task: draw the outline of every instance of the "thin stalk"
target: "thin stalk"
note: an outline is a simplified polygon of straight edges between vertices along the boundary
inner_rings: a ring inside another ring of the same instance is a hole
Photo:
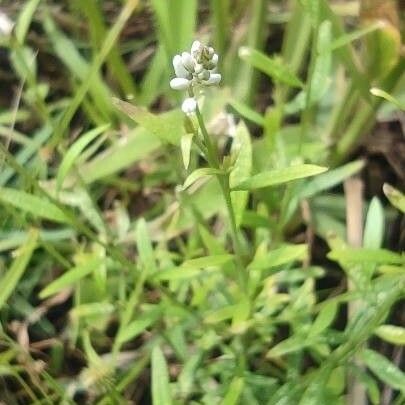
[[[240,282],[243,288],[245,292],[247,288],[247,274],[244,268],[242,259],[243,253],[238,234],[238,229],[236,223],[236,218],[232,204],[230,187],[229,182],[229,173],[216,175],[226,204],[230,226],[231,236],[234,252],[236,256],[239,270]],[[218,152],[208,133],[201,113],[197,105],[196,112],[197,120],[202,133],[207,152],[206,157],[209,165],[216,169],[220,169],[220,164]]]

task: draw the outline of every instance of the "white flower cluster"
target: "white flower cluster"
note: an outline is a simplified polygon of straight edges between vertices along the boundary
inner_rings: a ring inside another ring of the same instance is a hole
[[[221,75],[216,72],[218,61],[218,57],[213,48],[202,45],[199,41],[194,41],[190,52],[184,52],[180,55],[176,55],[173,59],[173,65],[176,77],[170,81],[171,88],[175,90],[189,90],[197,86],[210,86],[219,84],[221,80]],[[182,109],[186,114],[192,114],[195,110],[197,106],[196,100],[191,96],[183,102]]]

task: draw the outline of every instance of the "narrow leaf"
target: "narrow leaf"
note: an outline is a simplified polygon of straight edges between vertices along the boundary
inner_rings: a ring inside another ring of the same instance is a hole
[[[338,261],[346,262],[364,264],[362,263],[389,264],[401,264],[405,263],[405,257],[398,254],[385,249],[381,249],[351,248],[348,247],[343,249],[334,249],[328,254],[328,258]]]
[[[232,154],[237,156],[232,170],[229,177],[230,185],[231,189],[236,184],[246,179],[251,175],[252,165],[252,147],[250,135],[246,126],[243,122],[238,125],[232,146]],[[240,226],[248,200],[248,191],[235,191],[231,193],[232,206],[235,214],[235,218],[237,226]]]
[[[296,165],[281,169],[275,169],[257,174],[242,182],[233,188],[233,190],[249,190],[278,185],[286,183],[294,180],[312,176],[325,172],[328,168],[309,164],[304,164],[300,165]]]
[[[391,325],[382,325],[378,327],[374,333],[382,339],[390,343],[397,345],[405,345],[405,328],[399,326]]]
[[[158,115],[150,113],[146,109],[136,106],[124,101],[114,98],[113,101],[114,105],[122,112],[127,115],[139,125],[147,130],[159,139],[166,142],[176,145],[178,145],[183,134],[183,114],[180,110],[176,110],[166,113]]]
[[[15,290],[19,281],[23,275],[31,258],[33,252],[37,244],[39,233],[36,229],[29,232],[26,242],[16,251],[17,255],[13,262],[11,266],[1,278],[0,283],[1,288],[0,291],[0,310],[4,304]]]
[[[81,136],[68,150],[65,155],[59,167],[57,176],[56,180],[57,190],[61,190],[60,189],[66,176],[72,167],[75,163],[80,154],[89,143],[99,135],[105,131],[110,125],[105,125],[94,129]]]
[[[363,359],[368,368],[380,379],[389,386],[399,390],[405,393],[405,374],[395,365],[391,362],[384,356],[372,350],[367,349],[363,351],[362,356]]]
[[[186,179],[183,185],[183,190],[187,189],[189,187],[201,178],[207,176],[211,176],[223,174],[222,170],[206,167],[208,168],[200,168],[193,171]]]
[[[71,286],[78,281],[94,271],[98,266],[102,264],[101,259],[93,257],[84,262],[84,263],[72,268],[58,278],[52,282],[39,293],[39,297],[42,299],[46,298],[66,288]]]
[[[384,193],[391,203],[394,206],[402,212],[405,213],[405,195],[403,194],[398,190],[390,185],[386,183],[385,183],[383,187],[383,189]]]
[[[61,209],[44,198],[39,197],[16,189],[8,188],[0,188],[0,201],[13,206],[37,217],[63,223],[69,223],[70,221]]]
[[[169,376],[167,364],[163,353],[159,346],[155,346],[152,351],[151,361],[152,375],[151,377],[152,381],[152,401],[153,405],[171,405],[172,403],[170,388],[169,383]]]
[[[303,87],[302,81],[289,69],[288,65],[284,64],[280,58],[271,58],[267,56],[261,52],[257,50],[245,47],[241,47],[239,51],[240,58],[247,62],[259,70],[271,77],[274,81],[282,83],[289,85],[293,87]]]

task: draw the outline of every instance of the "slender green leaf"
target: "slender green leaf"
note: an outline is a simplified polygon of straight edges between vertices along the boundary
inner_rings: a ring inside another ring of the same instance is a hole
[[[260,126],[264,126],[264,120],[263,116],[245,104],[236,100],[231,100],[229,103],[232,108],[241,116],[246,119]]]
[[[39,197],[16,189],[8,188],[2,187],[4,188],[0,188],[0,201],[4,203],[12,206],[37,217],[63,223],[69,223],[70,221],[61,209],[44,198]]]
[[[390,264],[401,264],[405,263],[405,257],[399,254],[383,249],[350,248],[349,247],[342,249],[334,249],[328,254],[328,258],[338,261],[363,264],[361,263]]]
[[[143,314],[133,321],[131,322],[122,329],[121,328],[117,337],[117,341],[120,345],[133,339],[144,331],[150,326],[155,323],[162,313],[161,308],[158,307],[150,310]]]
[[[308,252],[308,248],[306,244],[302,244],[300,245],[287,245],[273,250],[269,252],[264,255],[256,255],[253,261],[249,264],[248,268],[251,270],[263,270],[279,266],[293,262],[297,260],[303,260],[307,256]]]
[[[391,203],[394,206],[402,212],[405,213],[405,195],[401,193],[401,192],[390,185],[386,183],[385,183],[383,187],[383,189],[384,193]]]
[[[151,361],[152,396],[152,401],[153,405],[170,405],[173,403],[171,397],[169,382],[169,376],[167,364],[163,353],[159,346],[156,345],[152,351]]]
[[[337,302],[333,301],[330,301],[322,308],[318,315],[309,332],[309,336],[312,337],[320,334],[331,325],[336,316],[338,308]]]
[[[391,362],[384,356],[372,350],[367,349],[362,352],[362,357],[365,363],[370,370],[380,379],[386,384],[395,389],[402,391],[402,393],[405,393],[405,374],[395,365]]]
[[[188,169],[190,161],[190,157],[192,144],[192,140],[194,135],[193,133],[185,133],[181,138],[181,148],[183,163],[186,170]]]
[[[39,297],[43,299],[55,294],[64,289],[71,286],[89,274],[96,270],[96,268],[102,264],[102,260],[99,258],[89,257],[85,262],[74,267],[63,274],[48,285],[39,293]]]
[[[20,44],[24,44],[28,30],[33,18],[33,16],[39,4],[40,0],[29,0],[24,6],[18,17],[17,22],[15,26],[15,35]]]
[[[114,105],[122,112],[127,115],[139,125],[161,140],[175,145],[179,145],[182,136],[184,132],[183,127],[183,113],[179,110],[175,110],[165,114],[156,115],[149,112],[145,109],[115,98],[113,100]]]
[[[236,405],[240,403],[240,401],[244,386],[244,379],[241,377],[235,377],[232,381],[228,388],[227,392],[222,402],[220,403],[223,405]]]
[[[405,328],[399,326],[391,325],[382,325],[378,327],[374,333],[382,339],[390,343],[397,345],[405,345]]]
[[[2,308],[5,303],[11,295],[15,290],[19,281],[23,275],[31,258],[33,252],[37,244],[39,233],[37,230],[31,230],[28,235],[26,240],[24,244],[23,243],[17,252],[16,250],[16,257],[8,271],[1,277],[0,282],[0,308]]]
[[[367,215],[364,232],[363,243],[364,248],[379,248],[382,244],[384,236],[384,210],[382,205],[378,198],[374,197],[370,203]]]
[[[325,172],[328,168],[309,164],[302,164],[274,170],[266,171],[253,176],[235,186],[232,190],[250,190],[283,184],[291,181],[316,175]]]
[[[224,173],[221,170],[213,168],[205,167],[207,168],[200,168],[193,171],[186,179],[183,185],[183,190],[187,189],[189,187],[202,177],[220,175]]]
[[[232,146],[232,151],[233,155],[236,155],[236,160],[229,177],[230,186],[231,188],[235,185],[246,179],[251,175],[252,165],[252,147],[250,135],[246,126],[243,122],[238,125]],[[244,212],[248,201],[248,191],[235,191],[231,193],[231,200],[235,215],[235,220],[238,227],[240,226],[242,221]]]
[[[267,56],[261,52],[257,50],[245,47],[241,47],[239,51],[239,56],[244,60],[259,70],[265,73],[273,79],[274,81],[286,84],[295,87],[303,87],[302,81],[289,69],[288,65],[284,64],[281,58],[271,58]]]
[[[331,170],[326,173],[321,174],[315,178],[307,182],[301,189],[299,194],[300,198],[308,198],[313,196],[317,194],[322,191],[332,188],[341,183],[346,179],[357,173],[364,168],[366,162],[359,160],[347,164],[338,168]]]
[[[57,190],[61,190],[60,189],[66,176],[72,167],[75,163],[80,154],[88,144],[107,129],[110,125],[105,125],[94,129],[81,136],[68,150],[65,155],[59,167],[56,180]]]

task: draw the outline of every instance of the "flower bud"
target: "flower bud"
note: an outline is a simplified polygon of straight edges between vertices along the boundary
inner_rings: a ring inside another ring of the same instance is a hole
[[[170,82],[170,87],[175,90],[185,90],[189,87],[190,83],[190,81],[184,78],[177,78],[179,77],[172,79]]]
[[[196,109],[197,105],[197,103],[195,99],[193,98],[187,98],[183,101],[182,106],[182,110],[185,114],[189,115],[194,113]]]
[[[175,73],[178,78],[182,78],[189,79],[191,78],[191,74],[186,70],[182,62],[182,59],[180,55],[176,55],[173,59],[173,65],[175,72]]]
[[[217,73],[211,73],[209,78],[205,83],[205,84],[210,85],[218,85],[221,80],[221,74]]]
[[[200,41],[196,40],[197,41],[194,41],[191,47],[191,53],[193,54],[199,52],[202,47],[202,43],[201,45]]]
[[[201,64],[196,64],[195,67],[195,72],[197,75],[203,71],[204,69],[203,65]]]
[[[207,70],[203,70],[202,72],[197,75],[198,79],[203,80],[209,80],[210,76],[210,72]]]
[[[190,72],[194,72],[195,62],[192,56],[187,52],[183,52],[181,56],[181,60],[183,65],[185,69]]]

